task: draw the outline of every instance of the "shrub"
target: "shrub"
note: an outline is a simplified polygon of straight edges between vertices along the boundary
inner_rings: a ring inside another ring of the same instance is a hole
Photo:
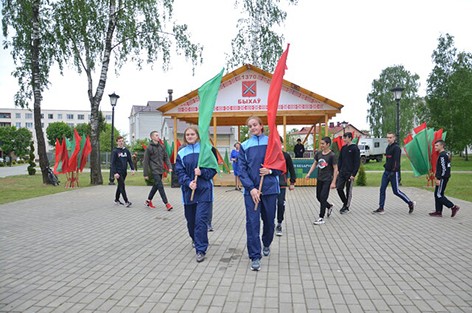
[[[361,163],[357,177],[357,181],[356,182],[357,186],[366,186],[367,184],[366,174],[363,163],[362,165]]]
[[[29,165],[27,169],[30,176],[31,175],[35,175],[36,171],[36,164],[34,161],[34,145],[33,141],[31,141],[30,148],[29,161]]]

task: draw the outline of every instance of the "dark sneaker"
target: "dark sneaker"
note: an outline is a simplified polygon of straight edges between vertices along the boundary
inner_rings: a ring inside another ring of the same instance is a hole
[[[435,212],[437,211],[429,213],[430,216],[438,217],[442,217],[442,213],[440,212]]]
[[[345,205],[343,205],[339,212],[342,214],[344,213],[341,213],[347,209]]]
[[[327,217],[329,218],[331,216],[333,208],[334,205],[332,204],[331,203],[327,210]]]
[[[282,230],[282,226],[281,225],[277,225],[276,227],[276,231],[275,232],[276,236],[282,236],[283,234]]]
[[[413,201],[409,203],[409,214],[412,214],[416,205],[416,203],[417,202]]]
[[[313,224],[318,225],[326,224],[325,223],[325,222],[323,218],[320,218],[316,220]]]
[[[213,232],[214,230],[212,225],[209,225],[208,228],[208,232]]]
[[[173,209],[172,205],[170,203],[166,203],[166,209],[169,211]]]
[[[268,256],[270,255],[270,247],[263,247],[263,255],[267,257]]]
[[[340,210],[340,214],[346,214],[350,212],[348,208],[346,207],[344,207],[344,208]]]
[[[383,215],[385,212],[383,208],[378,208],[378,209],[373,211],[372,213],[374,214],[378,214]]]
[[[151,200],[146,200],[145,202],[145,206],[153,209],[156,208],[155,205],[154,206]]]
[[[261,260],[259,259],[255,259],[251,261],[251,270],[254,271],[259,271],[261,267]]]
[[[451,217],[454,217],[457,213],[459,211],[460,207],[456,205],[455,205],[451,208],[452,214],[451,212]]]
[[[114,200],[114,204],[117,205],[124,205],[124,203],[123,203],[119,200]]]
[[[197,253],[196,256],[196,260],[199,264],[201,262],[205,259],[205,255],[202,253]]]
[[[130,207],[132,204],[132,203],[128,201],[127,203],[126,201],[126,207]]]

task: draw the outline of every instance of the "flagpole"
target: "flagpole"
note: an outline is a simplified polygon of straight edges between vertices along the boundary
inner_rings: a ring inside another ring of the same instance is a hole
[[[191,194],[190,201],[193,201],[195,190],[196,189],[193,189]],[[197,182],[197,180],[198,176],[195,176],[194,181],[196,184]]]
[[[261,178],[258,191],[259,195],[260,198],[262,192],[262,188],[264,177],[265,176],[264,174]],[[258,201],[255,205],[254,211],[255,210],[256,212],[259,203]]]

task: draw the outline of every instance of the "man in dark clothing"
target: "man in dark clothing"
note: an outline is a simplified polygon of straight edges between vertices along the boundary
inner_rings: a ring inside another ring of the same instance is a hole
[[[409,199],[407,195],[398,189],[399,184],[400,168],[401,153],[401,149],[395,140],[396,140],[396,136],[392,132],[388,132],[387,137],[388,145],[386,149],[386,162],[384,165],[384,171],[381,182],[380,191],[379,208],[372,213],[377,214],[384,214],[384,207],[386,196],[386,189],[389,183],[391,183],[393,193],[401,199],[408,204],[409,210],[409,214],[413,213],[415,203]]]
[[[352,144],[353,136],[351,132],[346,132],[343,136],[343,140],[345,144],[342,148],[338,160],[338,168],[339,172],[336,183],[336,188],[343,205],[339,213],[344,214],[349,213],[349,209],[351,201],[352,195],[352,189],[355,177],[356,176],[360,166],[360,152],[356,144]],[[344,192],[344,188],[346,188],[346,192]]]
[[[277,224],[275,232],[276,236],[282,236],[283,232],[282,231],[282,223],[284,219],[285,206],[286,202],[285,197],[286,199],[286,190],[288,185],[290,191],[294,190],[296,179],[296,175],[292,159],[286,151],[282,151],[285,159],[287,172],[290,174],[290,184],[288,184],[288,177],[287,173],[279,175],[280,192],[277,199]],[[283,139],[284,138],[280,137],[281,142],[283,145]]]
[[[127,164],[129,164],[132,171],[132,175],[134,175],[134,167],[131,158],[131,154],[129,150],[124,146],[124,140],[122,136],[116,138],[117,147],[113,149],[111,157],[111,169],[110,169],[118,183],[116,191],[114,203],[117,205],[125,205],[130,208],[131,204],[128,199],[125,188],[125,181],[127,174]],[[121,194],[125,203],[122,203],[119,199]]]
[[[442,217],[443,205],[451,209],[451,217],[454,217],[457,213],[459,211],[460,207],[452,203],[449,199],[444,196],[444,194],[448,181],[450,177],[450,169],[451,167],[450,156],[445,150],[445,142],[442,140],[437,140],[434,145],[435,151],[439,153],[436,168],[435,179],[436,177],[436,185],[434,194],[435,200],[435,212],[428,213],[431,216]]]
[[[301,143],[301,139],[297,139],[297,143],[294,148],[295,158],[303,158],[304,152],[305,152],[305,148],[303,144]]]
[[[145,202],[145,205],[150,208],[155,208],[152,200],[156,192],[159,191],[160,196],[168,211],[172,210],[172,205],[168,202],[162,181],[162,176],[164,172],[164,164],[166,164],[169,172],[172,172],[172,166],[168,155],[164,146],[160,143],[159,136],[157,131],[152,131],[150,134],[151,142],[144,153],[143,168],[143,174],[145,179],[148,180],[150,170],[154,180],[154,184],[148,196],[148,198]]]

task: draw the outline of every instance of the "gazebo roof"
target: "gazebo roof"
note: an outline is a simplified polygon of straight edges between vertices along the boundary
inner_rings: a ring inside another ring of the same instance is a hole
[[[213,115],[218,126],[230,126],[245,125],[248,117],[254,115],[259,116],[266,124],[267,108],[267,97],[272,74],[250,64],[246,64],[223,76]],[[277,114],[277,125],[311,125],[325,122],[341,112],[343,105],[306,89],[284,79]],[[170,116],[194,124],[198,124],[198,108],[200,104],[197,88],[183,96],[167,103],[157,108],[165,116]]]

